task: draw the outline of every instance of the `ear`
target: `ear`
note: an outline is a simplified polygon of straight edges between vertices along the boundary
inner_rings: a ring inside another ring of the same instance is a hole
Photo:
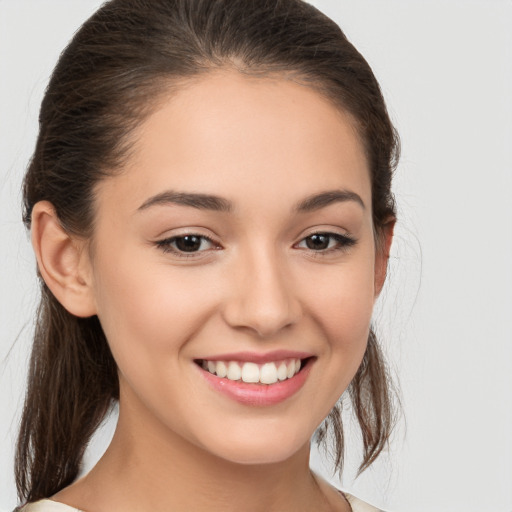
[[[31,229],[32,244],[36,255],[39,271],[46,284],[63,307],[74,316],[87,317],[97,314],[91,282],[91,272],[89,256],[84,241],[70,235],[62,226],[57,216],[53,205],[47,201],[42,201],[35,204],[32,212]]]
[[[396,219],[393,217],[388,220],[381,229],[381,232],[378,236],[376,247],[375,270],[375,279],[374,284],[376,298],[382,290],[386,277],[391,245],[392,243]]]

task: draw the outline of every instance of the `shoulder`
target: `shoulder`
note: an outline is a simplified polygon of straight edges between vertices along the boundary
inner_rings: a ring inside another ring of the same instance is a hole
[[[14,511],[23,512],[83,512],[78,509],[69,506],[62,503],[46,499],[40,501],[28,504]],[[343,494],[351,506],[353,512],[385,512],[363,501],[348,493],[344,492]]]
[[[358,498],[347,492],[336,487],[329,483],[323,478],[316,474],[312,474],[320,487],[323,491],[326,496],[333,493],[339,497],[341,495],[349,504],[352,512],[386,512]]]
[[[344,491],[343,494],[349,503],[352,509],[352,512],[384,512],[384,511],[369,504]]]
[[[44,499],[33,503],[30,503],[22,507],[15,510],[14,512],[83,512],[78,509],[69,506],[59,502],[53,501],[48,499]]]

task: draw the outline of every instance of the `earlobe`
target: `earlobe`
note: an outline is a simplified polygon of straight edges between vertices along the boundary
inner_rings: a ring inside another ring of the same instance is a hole
[[[375,273],[375,297],[378,297],[384,285],[386,277],[391,245],[392,243],[396,219],[393,218],[386,222],[382,228],[376,248]]]
[[[35,252],[40,273],[46,284],[63,307],[73,315],[81,317],[88,317],[96,314],[94,296],[90,276],[90,266],[87,253],[84,249],[83,242],[70,235],[62,226],[51,203],[42,200],[34,206],[32,214],[31,231],[32,244]]]

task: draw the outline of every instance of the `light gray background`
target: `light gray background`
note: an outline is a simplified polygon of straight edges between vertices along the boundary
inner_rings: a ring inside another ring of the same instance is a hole
[[[405,419],[381,461],[354,482],[353,476],[359,450],[351,446],[343,487],[393,512],[512,512],[512,180],[512,2],[508,0],[318,0],[313,3],[337,21],[372,66],[382,86],[392,116],[402,137],[403,155],[395,180],[400,217],[388,285],[375,317],[393,370],[400,381]],[[75,30],[102,3],[98,0],[0,0],[0,499],[0,510],[11,510],[16,502],[12,472],[13,447],[21,405],[36,296],[34,260],[20,218],[20,181],[35,142],[38,107],[51,70],[59,54]],[[87,457],[91,465],[112,431],[112,421],[96,438]],[[317,452],[313,451],[312,464],[329,477],[329,469]],[[351,445],[358,436],[349,429]]]

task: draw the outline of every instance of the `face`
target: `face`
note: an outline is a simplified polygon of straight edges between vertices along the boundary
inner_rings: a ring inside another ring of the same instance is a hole
[[[371,209],[371,185],[363,147],[349,118],[312,89],[284,79],[250,78],[226,70],[200,78],[163,102],[138,130],[133,155],[123,172],[100,183],[97,188],[97,216],[90,267],[95,306],[120,372],[121,412],[136,419],[142,430],[204,451],[230,461],[241,463],[265,463],[286,460],[304,446],[351,381],[364,355],[372,310],[377,291],[375,281],[376,258]]]

